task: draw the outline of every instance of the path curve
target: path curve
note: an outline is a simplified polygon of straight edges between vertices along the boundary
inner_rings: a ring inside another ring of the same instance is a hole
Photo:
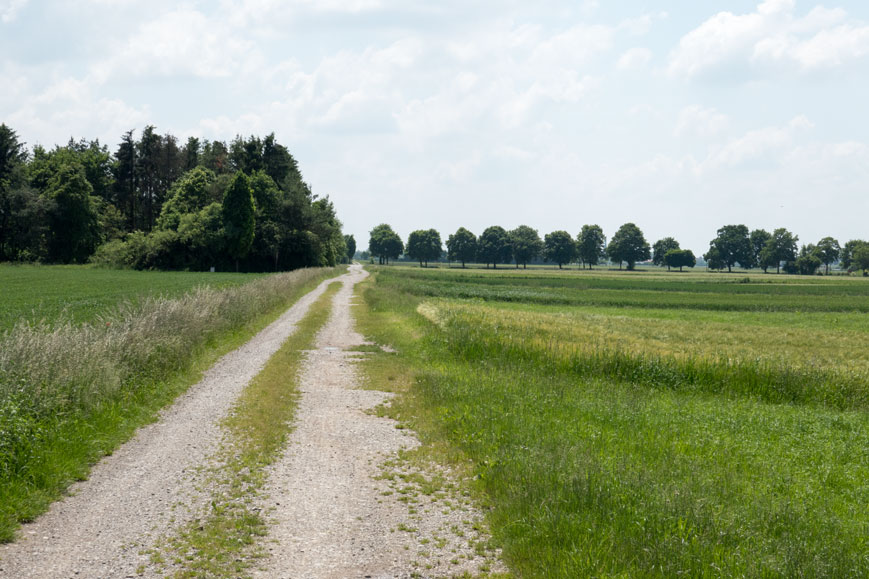
[[[94,467],[88,480],[72,486],[68,497],[53,504],[48,512],[30,524],[22,525],[18,541],[0,547],[0,576],[19,579],[35,577],[48,579],[78,577],[96,578],[135,577],[139,566],[148,564],[149,550],[158,538],[187,521],[206,504],[210,496],[206,489],[196,488],[206,478],[199,470],[218,449],[221,437],[219,422],[227,413],[243,389],[292,333],[311,305],[335,278],[323,282],[303,297],[277,320],[243,346],[221,358],[203,377],[170,407],[162,412],[159,421],[140,429],[134,437]]]

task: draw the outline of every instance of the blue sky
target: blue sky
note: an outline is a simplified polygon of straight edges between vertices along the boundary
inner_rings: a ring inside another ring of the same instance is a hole
[[[637,222],[650,242],[670,234],[699,255],[722,224],[744,223],[751,228],[789,227],[806,244],[829,234],[840,239],[869,238],[869,119],[869,3],[843,0],[825,4],[800,0],[705,2],[666,1],[582,2],[332,0],[183,2],[158,0],[0,0],[0,118],[31,145],[63,143],[70,137],[98,138],[114,150],[122,132],[151,123],[161,132],[215,139],[272,132],[292,150],[315,193],[332,197],[346,229],[364,248],[373,225],[387,221],[404,237],[414,229],[434,227],[445,237],[462,225],[479,234],[486,226],[530,224],[543,234],[559,228],[576,234],[584,223],[600,223],[608,237],[625,221]]]

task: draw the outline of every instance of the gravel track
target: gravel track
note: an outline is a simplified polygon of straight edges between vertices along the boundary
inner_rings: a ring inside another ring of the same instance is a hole
[[[221,439],[220,421],[227,413],[243,389],[292,333],[311,305],[333,280],[325,281],[242,347],[224,356],[192,387],[170,407],[162,412],[158,421],[140,429],[132,439],[94,467],[88,480],[72,486],[69,496],[53,504],[49,511],[34,522],[23,526],[16,542],[0,546],[0,578],[134,577],[138,567],[148,563],[148,552],[158,538],[187,521],[205,506],[210,496],[206,489],[197,489],[205,477],[199,470],[217,450]]]
[[[334,300],[330,319],[318,334],[315,350],[309,352],[299,377],[301,397],[288,447],[282,458],[272,467],[263,506],[274,520],[266,546],[269,555],[253,576],[275,578],[320,578],[450,576],[483,569],[504,570],[492,553],[481,554],[473,545],[487,538],[480,532],[481,516],[449,477],[449,471],[425,472],[398,457],[402,449],[412,449],[420,444],[411,431],[397,428],[395,420],[375,416],[370,410],[389,401],[390,393],[361,389],[356,363],[361,356],[353,348],[367,343],[355,330],[350,310],[354,285],[369,275],[359,266],[352,266]],[[444,480],[441,493],[426,495],[414,481],[434,479]]]
[[[308,352],[299,377],[301,396],[290,441],[282,457],[270,470],[262,505],[270,514],[272,526],[264,544],[267,555],[252,575],[274,578],[431,577],[504,570],[496,552],[483,548],[487,539],[479,512],[460,490],[449,469],[432,465],[423,469],[403,458],[400,451],[420,445],[414,434],[387,418],[378,417],[370,410],[389,401],[391,394],[362,388],[355,364],[363,355],[352,348],[367,343],[355,330],[350,310],[354,286],[369,274],[355,264],[347,274],[325,281],[242,347],[226,355],[152,424],[141,428],[133,438],[94,467],[88,480],[74,485],[69,495],[33,523],[22,526],[17,542],[0,547],[0,578],[102,578],[151,576],[150,552],[161,538],[173,535],[180,526],[207,511],[210,498],[207,469],[213,466],[224,433],[219,425],[246,386],[293,331],[310,306],[336,278],[342,281],[329,321],[318,334],[315,349]]]

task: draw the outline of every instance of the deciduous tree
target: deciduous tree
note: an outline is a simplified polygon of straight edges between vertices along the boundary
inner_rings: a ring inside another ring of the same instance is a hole
[[[842,248],[840,254],[840,262],[842,267],[849,270],[853,264],[853,259],[854,253],[858,247],[865,245],[869,245],[869,241],[856,239],[854,240],[848,240]]]
[[[797,246],[798,236],[794,235],[784,228],[779,228],[773,231],[771,238],[767,242],[762,253],[762,260],[766,262],[770,260],[776,265],[777,273],[779,273],[781,262],[795,262],[797,255]]]
[[[814,275],[818,269],[822,264],[822,260],[817,246],[810,244],[801,247],[799,254],[796,258],[793,266],[797,273],[804,275]]]
[[[668,270],[672,267],[678,267],[681,272],[683,267],[688,267],[693,268],[696,264],[696,258],[691,250],[671,249],[664,256],[664,262],[667,266]]]
[[[853,266],[862,271],[864,276],[865,276],[869,267],[869,244],[865,244],[855,247],[853,254]]]
[[[563,265],[571,263],[576,258],[576,244],[572,237],[568,232],[561,230],[557,230],[545,235],[544,242],[544,256],[547,261],[557,263],[561,270]]]
[[[606,257],[606,238],[601,227],[596,225],[584,225],[577,237],[577,256],[582,263],[592,270],[592,266],[597,265]]]
[[[817,245],[817,254],[825,268],[825,272],[828,276],[830,265],[838,259],[841,249],[839,242],[835,238],[827,236],[821,239]]]
[[[478,258],[488,266],[491,263],[495,269],[498,263],[508,263],[511,258],[511,248],[509,236],[502,226],[491,226],[484,231],[478,240]]]
[[[745,225],[726,225],[717,230],[717,237],[710,242],[710,252],[707,256],[712,256],[715,261],[721,263],[731,271],[733,266],[738,263],[744,267],[751,265],[753,252],[748,229]],[[707,257],[707,263],[713,261]]]
[[[613,262],[618,262],[620,267],[622,262],[627,262],[627,270],[633,270],[635,266],[636,262],[650,259],[651,255],[650,247],[641,230],[634,223],[627,223],[622,225],[613,237],[607,249],[608,255]]]
[[[446,243],[449,261],[460,261],[463,269],[467,261],[472,261],[476,258],[477,250],[477,239],[475,235],[464,227],[460,227],[455,233],[449,236]]]
[[[85,176],[84,170],[81,165],[70,162],[61,164],[49,182],[45,194],[53,202],[49,214],[50,233],[49,240],[49,259],[56,262],[67,263],[75,262],[81,263],[87,260],[101,242],[99,217],[96,205],[96,198],[91,197],[92,189]]]
[[[406,247],[406,253],[408,257],[418,260],[421,266],[425,265],[427,267],[429,261],[437,260],[441,256],[442,250],[442,245],[439,233],[433,229],[427,230],[416,230],[409,235]]]
[[[672,250],[679,250],[681,245],[672,237],[666,237],[657,241],[653,245],[653,264],[657,266],[662,266],[667,265],[669,270],[670,266],[666,261],[665,257],[668,252]]]
[[[544,245],[539,236],[537,230],[525,225],[521,225],[509,232],[509,236],[512,253],[517,269],[520,263],[527,269],[527,262],[532,261],[542,253]]]
[[[393,230],[390,225],[384,223],[377,226],[370,231],[369,250],[370,254],[378,258],[381,264],[388,263],[390,258],[397,259],[404,250],[403,243],[398,235]]]

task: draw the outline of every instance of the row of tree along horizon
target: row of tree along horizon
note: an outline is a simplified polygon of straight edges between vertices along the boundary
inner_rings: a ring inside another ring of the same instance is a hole
[[[182,146],[172,134],[159,135],[153,126],[146,126],[137,141],[132,130],[124,134],[114,154],[98,141],[73,140],[49,150],[37,145],[29,152],[13,130],[4,124],[0,125],[0,261],[36,261],[50,263],[83,263],[89,261],[106,265],[142,269],[240,269],[246,271],[288,270],[301,267],[332,265],[347,260],[347,246],[331,200],[313,194],[291,153],[270,134],[264,138],[239,136],[229,144],[190,137]]]
[[[671,268],[695,267],[698,261],[691,249],[683,249],[674,237],[665,237],[650,245],[639,227],[633,223],[623,224],[608,243],[601,226],[585,224],[576,237],[563,230],[554,231],[541,237],[536,229],[523,224],[509,232],[500,226],[489,226],[479,237],[462,226],[447,238],[444,251],[440,233],[434,229],[412,231],[405,244],[391,226],[385,223],[377,226],[370,233],[368,254],[384,265],[401,257],[420,262],[421,267],[446,258],[447,262],[478,263],[497,268],[498,264],[514,264],[517,268],[541,260],[562,267],[572,263],[589,268],[609,262],[633,271],[637,263],[651,261],[653,265]],[[772,233],[762,229],[750,230],[744,225],[725,225],[718,230],[707,252],[702,257],[708,269],[732,271],[733,267],[748,269],[761,268],[765,273],[774,267],[777,272],[812,275],[823,269],[828,274],[832,265],[838,263],[845,271],[869,271],[869,241],[852,240],[842,245],[832,237],[825,237],[815,244],[798,245],[799,238],[784,228],[775,229]]]

